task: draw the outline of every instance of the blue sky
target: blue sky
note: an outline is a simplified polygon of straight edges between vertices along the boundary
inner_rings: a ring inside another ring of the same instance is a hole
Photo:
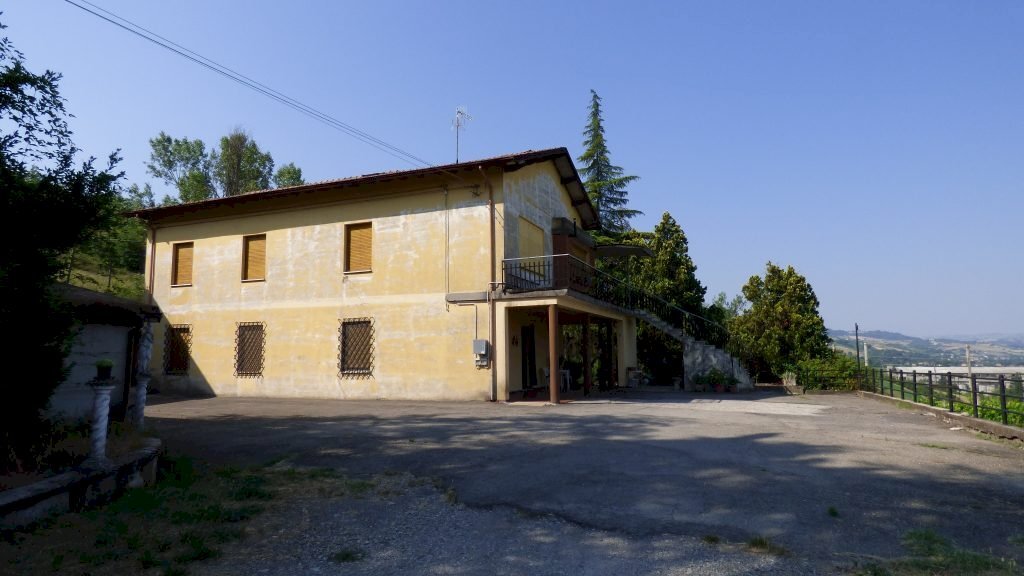
[[[766,261],[794,265],[814,285],[828,327],[896,330],[919,336],[1024,331],[1024,4],[1018,1],[702,2],[231,2],[94,0],[96,4],[433,163],[454,161],[453,112],[461,104],[475,117],[462,137],[462,159],[559,146],[580,154],[590,88],[602,95],[612,160],[641,179],[629,190],[632,206],[645,212],[633,225],[649,230],[666,210],[685,228],[700,278],[710,292],[737,293],[750,275],[763,273]],[[147,182],[148,140],[161,131],[213,142],[235,127],[243,127],[281,164],[294,161],[310,181],[412,167],[58,0],[6,3],[0,18],[32,69],[61,71],[77,145],[100,158],[120,147],[129,182]]]

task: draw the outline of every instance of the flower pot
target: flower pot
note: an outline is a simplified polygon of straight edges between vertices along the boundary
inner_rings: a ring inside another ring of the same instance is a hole
[[[721,384],[713,386],[716,393],[722,393],[724,389],[724,388]]]
[[[96,376],[97,380],[107,380],[111,378],[112,372],[112,366],[97,366],[97,374]]]

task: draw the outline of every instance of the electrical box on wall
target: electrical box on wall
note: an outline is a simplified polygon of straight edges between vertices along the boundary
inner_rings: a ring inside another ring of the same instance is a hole
[[[475,358],[475,365],[479,367],[484,367],[488,365],[489,361],[489,342],[484,339],[475,339],[473,342],[473,351]]]

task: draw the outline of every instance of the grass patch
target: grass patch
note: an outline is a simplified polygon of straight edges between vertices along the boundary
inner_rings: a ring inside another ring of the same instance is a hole
[[[1008,537],[1008,542],[1015,545],[1019,546],[1024,547],[1024,534],[1016,534]]]
[[[754,551],[779,556],[787,556],[791,554],[786,548],[774,543],[768,538],[764,536],[757,536],[750,539],[747,543],[748,548]]]
[[[930,530],[913,530],[904,535],[902,543],[911,556],[871,564],[864,567],[856,573],[860,576],[951,576],[955,575],[1004,576],[1019,575],[1020,571],[1015,562],[957,548],[944,538]]]
[[[928,448],[947,450],[951,447],[944,445],[940,444],[928,443],[919,443],[918,446]]]
[[[333,554],[329,558],[331,562],[338,563],[349,563],[361,561],[365,558],[365,552],[359,549],[349,548],[345,548]]]
[[[456,490],[451,486],[446,489],[444,495],[445,501],[449,504],[454,505],[458,503],[458,496]]]
[[[718,544],[721,540],[719,536],[711,534],[708,534],[701,537],[702,542],[707,544],[714,545]]]
[[[186,574],[193,564],[221,556],[223,546],[243,538],[245,524],[274,505],[276,501],[291,497],[338,497],[364,494],[376,488],[373,481],[348,479],[330,470],[270,468],[241,469],[235,468],[210,469],[189,459],[164,455],[159,461],[158,480],[153,486],[129,490],[120,498],[104,507],[44,520],[29,528],[16,531],[0,531],[0,572],[19,574],[89,574],[93,576],[131,574]]]

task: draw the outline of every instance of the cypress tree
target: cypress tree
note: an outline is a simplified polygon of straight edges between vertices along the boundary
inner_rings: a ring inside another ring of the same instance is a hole
[[[578,159],[582,166],[581,170],[588,193],[597,210],[602,223],[602,231],[608,234],[620,234],[632,228],[628,220],[643,213],[629,208],[627,186],[638,179],[638,176],[626,175],[621,167],[612,164],[605,136],[601,106],[601,99],[595,90],[591,90],[591,101],[587,127],[583,133],[585,137],[584,143],[585,151]]]

